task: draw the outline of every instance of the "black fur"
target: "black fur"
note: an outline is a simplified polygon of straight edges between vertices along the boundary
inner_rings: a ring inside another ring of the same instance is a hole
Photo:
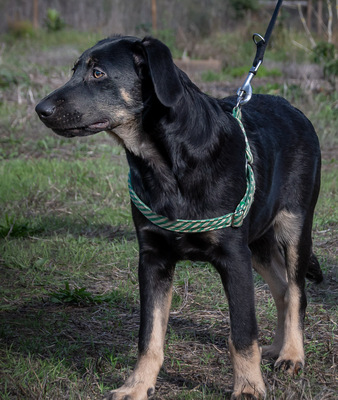
[[[116,136],[125,148],[130,169],[132,185],[140,198],[154,211],[171,219],[200,219],[218,217],[234,211],[245,191],[245,142],[238,123],[231,114],[236,98],[216,99],[201,92],[173,62],[169,50],[164,44],[153,38],[114,37],[102,41],[84,53],[76,64],[74,75],[68,83],[45,98],[37,105],[36,110],[43,122],[57,133],[66,137],[87,135],[105,130]],[[210,261],[219,272],[229,301],[231,324],[231,338],[237,352],[244,352],[258,338],[254,307],[254,291],[252,273],[252,257],[266,269],[272,259],[272,248],[277,247],[284,260],[284,269],[293,276],[301,296],[300,317],[304,316],[306,301],[304,290],[304,280],[310,266],[310,278],[320,282],[322,276],[318,262],[312,251],[311,232],[313,213],[320,187],[320,152],[316,133],[306,117],[282,98],[255,94],[249,103],[242,108],[242,118],[254,158],[253,166],[257,187],[252,207],[242,227],[222,229],[211,233],[189,234],[173,233],[154,226],[132,204],[132,212],[140,248],[139,274],[141,303],[141,321],[139,347],[140,356],[148,351],[153,326],[155,306],[164,303],[171,286],[176,262],[183,259]],[[296,232],[297,260],[294,273],[289,271],[289,246],[294,244],[290,237]],[[292,223],[282,222],[281,232],[277,231],[276,217],[285,214],[298,217]],[[287,370],[294,360],[281,360]],[[105,75],[94,78],[96,68]]]

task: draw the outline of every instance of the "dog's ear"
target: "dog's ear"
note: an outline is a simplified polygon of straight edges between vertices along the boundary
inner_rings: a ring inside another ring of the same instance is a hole
[[[157,97],[162,104],[167,107],[170,107],[176,104],[183,95],[183,88],[177,72],[177,67],[174,65],[171,53],[168,47],[160,41],[150,37],[146,37],[141,42],[146,56],[146,60]]]

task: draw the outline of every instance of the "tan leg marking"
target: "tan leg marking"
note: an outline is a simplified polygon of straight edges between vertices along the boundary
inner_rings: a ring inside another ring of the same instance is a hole
[[[285,247],[287,267],[287,276],[288,288],[284,298],[285,304],[284,337],[283,345],[276,363],[276,367],[281,368],[285,370],[292,375],[297,374],[304,364],[304,355],[303,340],[302,321],[300,321],[300,301],[301,295],[300,290],[295,282],[297,265],[298,265],[298,246],[301,233],[301,218],[296,214],[283,210],[276,217],[274,221],[274,230],[277,241]]]
[[[286,309],[285,296],[287,289],[287,284],[285,260],[278,250],[277,246],[271,249],[271,265],[261,265],[254,256],[253,259],[253,267],[263,278],[268,285],[273,296],[277,311],[277,324],[275,336],[272,344],[267,346],[262,346],[262,356],[265,358],[277,358],[283,345],[284,335],[285,313]]]
[[[258,398],[265,398],[265,387],[260,369],[261,353],[257,341],[255,341],[252,347],[242,352],[237,352],[230,338],[229,340],[229,346],[230,352],[234,373],[234,390],[232,395],[232,399],[241,398],[242,394],[254,395]]]
[[[298,287],[290,284],[286,296],[287,310],[285,318],[285,332],[284,343],[279,356],[276,362],[276,367],[281,368],[285,370],[292,375],[297,375],[304,365],[304,352],[302,324],[300,320],[299,310],[300,308],[300,295]]]
[[[153,316],[153,329],[148,349],[145,354],[139,355],[139,357],[132,375],[127,379],[124,385],[120,388],[111,392],[109,397],[115,400],[123,400],[127,395],[129,400],[146,400],[149,396],[155,392],[155,388],[156,380],[164,359],[164,355],[163,351],[165,336],[171,301],[172,293],[171,291],[167,298],[167,301],[163,308],[155,308]]]

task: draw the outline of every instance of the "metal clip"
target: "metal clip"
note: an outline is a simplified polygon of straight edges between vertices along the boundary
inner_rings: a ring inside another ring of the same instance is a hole
[[[244,83],[237,91],[238,98],[237,99],[237,106],[246,104],[251,98],[252,96],[252,91],[251,82],[253,78],[256,74],[258,69],[261,64],[260,60],[256,66],[252,66],[246,79]]]
[[[252,88],[250,83],[255,74],[252,73],[250,71],[244,83],[237,91],[238,98],[237,99],[237,107],[245,104],[251,99],[252,95]]]
[[[237,91],[238,98],[237,99],[237,107],[245,104],[251,99],[252,95],[252,91],[251,82],[253,78],[256,74],[263,60],[259,60],[256,66],[252,66],[246,79],[244,83]],[[260,34],[256,33],[254,33],[252,38],[256,46],[261,42],[265,43],[265,39]]]
[[[257,45],[260,41],[264,41],[262,42],[265,43],[265,40],[263,36],[257,33],[254,33],[252,38],[254,42]],[[256,41],[256,37],[260,39],[259,41]]]

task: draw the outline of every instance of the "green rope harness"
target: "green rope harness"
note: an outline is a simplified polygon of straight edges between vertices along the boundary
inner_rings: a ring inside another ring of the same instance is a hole
[[[255,182],[253,170],[251,165],[253,162],[253,158],[244,127],[241,121],[241,112],[239,107],[235,107],[233,110],[233,116],[238,122],[244,135],[246,146],[246,179],[247,185],[245,194],[233,213],[230,213],[220,217],[210,219],[194,220],[190,220],[178,219],[173,221],[164,216],[154,213],[137,195],[133,189],[131,184],[130,173],[128,180],[129,191],[131,200],[141,213],[149,220],[156,225],[164,229],[180,233],[195,233],[206,232],[221,229],[228,227],[240,227],[249,211],[254,198],[255,186]]]

